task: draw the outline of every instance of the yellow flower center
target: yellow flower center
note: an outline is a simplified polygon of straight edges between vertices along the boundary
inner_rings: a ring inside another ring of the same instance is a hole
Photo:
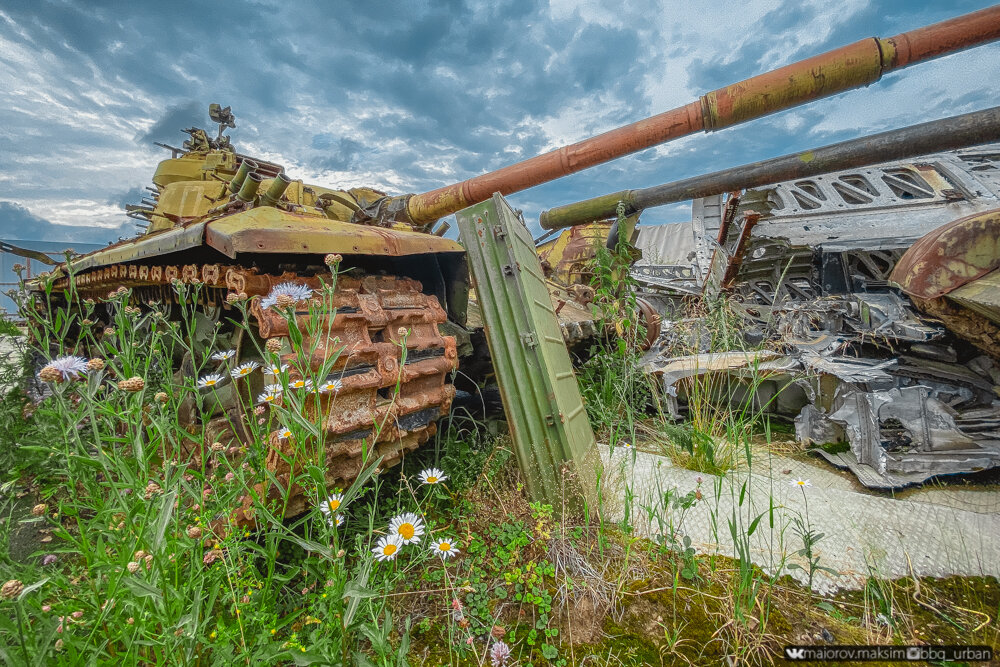
[[[400,525],[397,532],[402,537],[407,540],[412,539],[414,535],[415,531],[414,526],[410,523],[405,523]]]
[[[443,552],[447,552],[450,551],[451,547],[450,543],[446,542],[443,542],[438,545],[439,550]]]
[[[428,476],[427,479],[427,483],[432,484],[438,483],[437,482],[439,477],[435,476]]]
[[[217,383],[216,382],[215,380],[206,380],[205,382],[206,386],[212,386]]]
[[[390,556],[394,554],[397,550],[396,544],[389,543],[384,547],[383,552],[385,555]]]
[[[341,506],[341,501],[337,499],[330,499],[327,504],[331,512],[335,511]]]
[[[244,369],[240,369],[240,374],[243,375],[247,374],[250,370],[251,369],[245,368]]]

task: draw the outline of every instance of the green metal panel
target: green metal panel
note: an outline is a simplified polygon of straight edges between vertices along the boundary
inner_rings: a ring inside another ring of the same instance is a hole
[[[499,192],[490,200],[467,208],[455,214],[468,257],[495,370],[518,459],[532,498],[549,503],[559,511],[564,502],[579,508],[579,501],[585,499],[594,507],[598,458],[594,437],[530,233]]]

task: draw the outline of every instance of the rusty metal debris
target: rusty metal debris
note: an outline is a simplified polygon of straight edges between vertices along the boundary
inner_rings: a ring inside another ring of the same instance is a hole
[[[851,469],[867,487],[896,488],[938,475],[974,472],[1000,466],[1000,290],[1000,143],[799,179],[743,193],[740,198],[707,197],[694,202],[692,221],[643,242],[644,228],[637,241],[647,255],[656,254],[674,263],[636,265],[632,273],[650,298],[680,311],[679,303],[695,294],[709,301],[724,296],[740,324],[744,346],[757,352],[714,351],[696,323],[666,322],[656,348],[646,356],[646,369],[661,378],[672,412],[681,415],[694,378],[712,379],[721,390],[714,400],[752,401],[754,405],[793,421],[798,439],[814,445],[847,444],[843,452],[827,446],[816,450],[834,464]],[[699,354],[672,357],[682,332],[686,348]]]

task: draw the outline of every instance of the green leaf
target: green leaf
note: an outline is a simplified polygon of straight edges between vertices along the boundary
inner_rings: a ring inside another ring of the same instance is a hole
[[[816,607],[829,613],[835,612],[835,607],[830,603],[825,601],[821,601],[816,604]]]
[[[162,545],[167,526],[169,524],[174,508],[174,504],[177,494],[174,488],[167,493],[163,495],[161,510],[156,522],[154,533],[151,542],[151,547],[153,552],[158,552]]]
[[[285,538],[295,543],[308,552],[316,553],[322,556],[328,560],[333,560],[333,554],[332,549],[314,541],[305,539],[293,534],[290,534]]]
[[[747,535],[748,538],[753,535],[757,528],[760,521],[764,514],[761,514],[752,521],[748,530]]]
[[[18,596],[18,600],[24,599],[26,595],[44,585],[51,578],[46,577],[25,587]]]
[[[309,475],[318,486],[323,487],[325,486],[325,478],[323,470],[317,466],[311,464],[305,468]]]
[[[158,601],[162,600],[162,595],[160,591],[145,580],[141,578],[133,576],[128,576],[123,579],[124,585],[138,597],[143,598],[152,598]]]
[[[94,458],[89,457],[85,457],[72,454],[68,457],[70,461],[76,461],[80,463],[94,468],[103,469],[103,464],[98,460]]]

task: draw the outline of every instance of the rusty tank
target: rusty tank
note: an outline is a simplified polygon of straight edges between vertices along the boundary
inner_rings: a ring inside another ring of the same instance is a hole
[[[266,298],[285,284],[319,288],[326,255],[339,254],[341,274],[334,298],[336,312],[317,351],[345,350],[333,367],[341,389],[334,395],[316,394],[313,408],[328,415],[321,428],[328,486],[343,486],[359,474],[363,447],[383,457],[382,468],[392,465],[435,433],[437,419],[448,412],[455,395],[453,371],[476,353],[468,306],[471,285],[462,244],[444,237],[440,219],[500,192],[507,195],[655,145],[701,131],[714,131],[878,81],[882,74],[1000,38],[1000,7],[993,7],[888,38],[869,38],[713,91],[686,105],[472,179],[415,195],[390,195],[372,188],[336,189],[290,179],[280,165],[237,152],[223,131],[236,125],[230,109],[213,105],[209,113],[220,128],[214,137],[203,129],[188,128],[189,140],[159,165],[153,177],[152,198],[127,210],[148,225],[144,234],[57,266],[44,280],[56,299],[99,299],[120,288],[130,289],[133,306],[144,309],[151,303],[169,308],[176,298],[175,282],[198,285],[198,316],[211,325],[224,321],[230,298],[248,298],[259,338],[283,341],[280,355],[292,359],[285,320],[267,307]],[[274,433],[268,465],[280,480],[290,476],[279,435]],[[292,493],[296,500],[285,509],[290,516],[304,508],[304,494]],[[320,356],[309,369],[292,369],[293,379],[316,371],[323,360]],[[253,348],[233,334],[239,360]],[[180,362],[177,374],[191,373],[192,359]],[[217,415],[220,425],[239,421]],[[303,307],[296,319],[311,317]],[[224,408],[239,411],[239,400]]]

